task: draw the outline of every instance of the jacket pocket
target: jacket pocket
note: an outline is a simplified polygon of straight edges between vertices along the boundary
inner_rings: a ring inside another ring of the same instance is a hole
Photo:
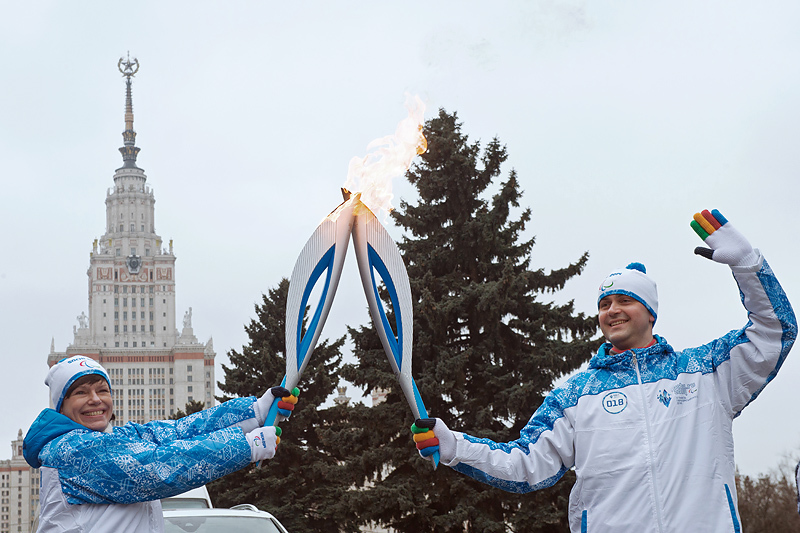
[[[734,529],[734,533],[741,533],[741,529],[739,521],[737,514],[736,507],[731,494],[730,488],[727,483],[724,486],[731,516]]]

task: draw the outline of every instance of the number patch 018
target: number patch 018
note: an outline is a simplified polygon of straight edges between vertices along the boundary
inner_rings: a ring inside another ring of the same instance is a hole
[[[618,414],[624,410],[627,406],[627,398],[625,394],[621,392],[610,392],[603,397],[602,404],[604,409],[611,414]]]

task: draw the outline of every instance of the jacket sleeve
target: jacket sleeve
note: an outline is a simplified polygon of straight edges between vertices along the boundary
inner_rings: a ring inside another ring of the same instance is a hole
[[[39,456],[43,465],[57,469],[63,493],[70,504],[98,503],[103,504],[127,504],[158,499],[181,493],[238,470],[250,463],[251,452],[242,430],[237,427],[230,427],[182,439],[174,439],[158,443],[148,439],[132,438],[125,433],[107,433],[92,431],[74,431],[50,442],[43,449]]]
[[[740,291],[741,300],[748,313],[748,321],[743,328],[731,332],[706,346],[710,353],[721,398],[731,417],[737,416],[777,374],[792,346],[797,334],[797,324],[794,312],[783,289],[766,261],[761,256],[758,263],[752,267],[731,267]]]
[[[152,421],[145,424],[128,423],[124,426],[114,428],[114,432],[128,439],[139,439],[148,441],[158,444],[163,444],[178,440],[184,440],[229,427],[241,427],[244,431],[256,428],[255,417],[255,397],[250,397],[232,399],[214,407],[187,416],[177,420],[166,420]]]
[[[519,439],[506,443],[498,443],[489,439],[473,437],[464,433],[454,432],[456,439],[456,453],[454,459],[446,465],[477,480],[510,492],[524,493],[552,486],[575,462],[573,423],[565,413],[565,405],[573,405],[577,397],[568,381],[565,386],[552,391],[522,430]]]

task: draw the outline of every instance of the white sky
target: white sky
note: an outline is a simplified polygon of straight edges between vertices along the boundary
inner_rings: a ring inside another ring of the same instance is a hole
[[[318,222],[338,204],[350,157],[364,155],[370,140],[392,133],[405,115],[404,92],[421,95],[431,118],[440,106],[458,113],[470,138],[485,142],[498,135],[511,154],[505,170],[517,169],[533,218],[526,236],[537,235],[533,266],[556,269],[589,250],[591,259],[583,277],[570,283],[556,301],[574,298],[578,309],[593,314],[596,286],[608,271],[632,261],[642,261],[660,285],[658,332],[678,348],[703,344],[746,321],[729,269],[691,254],[700,241],[688,226],[694,212],[718,207],[766,255],[792,299],[800,295],[797,260],[800,87],[800,4],[792,1],[678,1],[358,2],[176,2],[6,2],[0,22],[0,160],[2,167],[0,286],[0,360],[6,370],[0,374],[0,447],[24,431],[47,400],[44,378],[51,337],[62,352],[71,341],[77,314],[88,310],[86,273],[92,241],[104,232],[106,191],[121,160],[125,84],[115,64],[128,50],[142,63],[133,90],[139,161],[156,196],[156,232],[176,246],[178,317],[191,305],[195,333],[202,341],[213,335],[218,363],[227,362],[226,352],[247,342],[243,327],[254,315],[253,304],[291,270],[298,253]],[[734,424],[740,471],[752,475],[774,468],[785,453],[800,451],[800,355],[791,354],[780,374]],[[353,257],[349,258],[324,338],[368,319]],[[413,188],[398,181],[395,194],[414,202]]]

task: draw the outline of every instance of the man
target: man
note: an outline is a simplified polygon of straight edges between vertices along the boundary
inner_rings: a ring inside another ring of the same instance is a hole
[[[574,467],[577,479],[570,496],[569,517],[572,532],[739,532],[740,528],[735,487],[732,421],[777,373],[796,337],[797,325],[792,308],[766,261],[717,210],[696,214],[692,226],[710,248],[697,248],[696,253],[730,266],[749,317],[746,325],[702,346],[677,352],[661,337],[652,334],[658,310],[657,286],[638,262],[608,275],[598,291],[599,325],[608,343],[603,344],[586,369],[550,393],[522,431],[518,441],[498,443],[449,430],[440,419],[417,420],[411,430],[423,457],[438,449],[443,463],[478,480],[512,492],[528,492],[553,485],[569,469]],[[692,309],[691,318],[698,321],[714,309],[711,302],[705,309]]]
[[[23,455],[30,466],[41,469],[40,510],[40,532],[81,532],[86,531],[139,533],[164,531],[160,499],[187,491],[258,461],[272,458],[280,439],[280,428],[262,426],[274,398],[283,398],[277,403],[282,416],[290,415],[299,393],[275,386],[260,398],[237,398],[210,409],[176,420],[155,421],[145,424],[130,423],[108,432],[109,423],[114,417],[111,385],[106,371],[99,363],[85,356],[73,356],[59,362],[51,368],[45,381],[55,408],[42,411],[26,435],[23,446]]]

